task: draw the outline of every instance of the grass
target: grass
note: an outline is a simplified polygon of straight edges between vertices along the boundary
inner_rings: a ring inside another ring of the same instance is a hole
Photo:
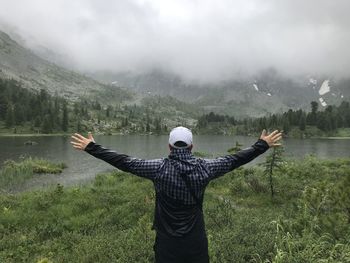
[[[43,159],[37,158],[32,158],[30,157],[25,159],[18,162],[12,160],[8,160],[3,163],[3,167],[0,171],[0,181],[1,189],[5,190],[23,183],[27,180],[37,175],[46,173],[53,174],[61,173],[66,166],[64,163],[53,163],[49,161]]]
[[[268,179],[260,168],[240,168],[210,183],[205,194],[204,209],[211,262],[350,262],[350,228],[347,221],[346,206],[350,201],[350,159],[341,159],[329,161],[321,161],[312,156],[302,160],[289,160],[283,164],[283,169],[273,174],[276,194],[272,200],[269,192]],[[61,184],[51,189],[27,192],[15,195],[0,194],[0,262],[153,262],[153,245],[155,234],[151,229],[155,197],[152,182],[118,171],[111,173],[98,174],[93,183],[84,186],[64,188]]]
[[[340,138],[350,138],[350,128],[341,128],[337,130],[336,136],[333,137]]]

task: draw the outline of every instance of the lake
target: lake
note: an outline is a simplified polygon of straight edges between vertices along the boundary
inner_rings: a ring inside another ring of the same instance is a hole
[[[16,137],[0,137],[1,152],[0,153],[0,163],[8,159],[18,160],[26,156],[40,157],[57,162],[63,162],[67,164],[68,168],[64,169],[64,173],[57,175],[40,175],[30,180],[23,186],[19,189],[12,189],[15,191],[45,187],[59,183],[65,185],[80,185],[92,180],[97,173],[114,170],[114,167],[102,161],[97,159],[83,151],[75,150],[70,143],[71,139],[70,136],[18,136]],[[169,137],[165,135],[158,136],[152,135],[115,135],[111,136],[99,135],[94,137],[96,142],[106,147],[135,157],[144,158],[160,158],[168,155],[169,151],[167,143]],[[300,158],[309,154],[313,154],[320,158],[350,157],[350,140],[346,139],[293,139],[289,138],[284,140],[285,155],[291,157]],[[194,147],[193,151],[198,151],[212,154],[216,156],[227,154],[227,149],[234,147],[236,140],[243,145],[242,148],[248,147],[256,141],[256,138],[244,136],[199,135],[194,135]],[[252,162],[252,164],[264,161],[264,154]],[[37,145],[24,145],[29,140],[37,142]]]

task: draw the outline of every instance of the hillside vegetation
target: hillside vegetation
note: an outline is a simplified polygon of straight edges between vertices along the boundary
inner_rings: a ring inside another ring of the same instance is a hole
[[[127,98],[121,96],[111,104],[101,103],[97,100],[82,99],[75,101],[63,98],[57,94],[53,96],[48,93],[44,88],[39,91],[31,91],[22,87],[21,83],[15,80],[0,79],[0,133],[14,134],[19,133],[35,133],[39,134],[66,133],[89,131],[107,134],[117,133],[121,134],[136,133],[140,134],[167,133],[170,126],[183,125],[194,126],[196,121],[194,118],[199,115],[198,109],[186,103],[177,100],[171,97],[166,97],[154,96],[142,99],[140,104],[127,105],[123,103]]]
[[[281,162],[281,168],[276,170],[273,175],[275,193],[272,199],[270,192],[269,180],[262,168],[240,168],[210,183],[206,191],[204,208],[211,262],[350,262],[350,159],[327,161],[318,160],[312,156],[299,161],[289,160]],[[155,196],[151,182],[126,173],[115,172],[98,175],[92,184],[79,187],[64,188],[61,184],[52,189],[23,193],[15,195],[0,194],[0,262],[153,262],[153,252],[154,232],[151,230]]]
[[[319,104],[315,101],[311,101],[311,111],[307,112],[300,109],[295,111],[291,109],[286,112],[271,115],[259,118],[248,118],[237,120],[233,117],[226,115],[220,115],[213,112],[200,116],[196,127],[199,132],[211,134],[233,134],[246,135],[259,134],[262,130],[266,128],[283,130],[285,136],[301,138],[334,136],[339,137],[350,137],[350,102],[344,101],[338,106],[328,105],[323,112],[319,110]]]
[[[308,110],[310,101],[318,101],[321,99],[326,102],[326,105],[338,105],[344,100],[349,100],[350,82],[349,78],[339,79],[328,76],[324,76],[287,75],[275,68],[267,68],[252,75],[239,74],[239,76],[234,74],[223,79],[210,82],[205,82],[187,79],[181,76],[162,69],[155,69],[144,72],[121,72],[117,73],[102,71],[91,74],[92,77],[104,83],[115,83],[143,95],[154,94],[162,96],[171,96],[183,101],[194,104],[202,109],[206,113],[212,111],[218,114],[225,115],[233,115],[237,118],[256,117],[261,117],[271,114],[287,111],[290,109],[297,110],[297,109]],[[330,84],[330,91],[320,96],[319,89],[326,83]]]
[[[133,93],[121,88],[100,83],[93,79],[84,75],[57,65],[38,56],[28,49],[20,45],[4,32],[0,31],[0,78],[9,79],[13,79],[21,83],[23,87],[29,90],[36,90],[45,89],[49,94],[53,95],[56,93],[63,97],[74,101],[78,100],[82,97],[86,99],[96,99],[110,103],[121,98],[126,98],[131,99]]]
[[[350,102],[343,101],[339,106],[328,105],[324,111],[319,110],[317,102],[311,102],[311,112],[300,110],[292,110],[259,118],[251,118],[239,119],[233,116],[217,114],[213,112],[204,115],[198,106],[186,103],[169,96],[164,97],[158,96],[150,96],[142,98],[137,104],[130,105],[123,103],[128,97],[121,97],[112,104],[103,104],[96,100],[82,99],[74,102],[57,95],[52,96],[44,89],[38,91],[30,91],[22,87],[20,83],[14,80],[0,79],[0,134],[42,134],[82,132],[92,131],[101,134],[167,134],[170,128],[180,125],[192,128],[195,133],[204,134],[233,134],[248,135],[257,134],[267,127],[275,128],[284,130],[284,134],[291,137],[313,137],[336,136],[345,137],[350,135]]]

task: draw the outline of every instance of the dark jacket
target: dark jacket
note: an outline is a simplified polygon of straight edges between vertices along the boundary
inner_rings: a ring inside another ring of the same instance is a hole
[[[148,160],[135,158],[107,149],[96,143],[90,142],[85,149],[85,151],[97,158],[101,159],[116,167],[121,170],[152,180],[156,191],[156,198],[154,222],[154,227],[156,231],[164,235],[175,237],[182,237],[188,235],[198,224],[203,225],[199,231],[204,231],[204,223],[202,209],[203,196],[206,187],[210,181],[231,171],[236,168],[249,162],[266,151],[269,147],[265,140],[260,139],[250,147],[233,154],[213,159],[206,159],[194,157],[189,149],[173,149],[167,158]],[[187,179],[187,183],[183,178],[185,175]]]

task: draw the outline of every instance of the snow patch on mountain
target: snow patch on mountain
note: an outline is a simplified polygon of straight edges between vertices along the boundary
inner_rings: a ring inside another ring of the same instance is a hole
[[[323,107],[327,106],[327,104],[322,97],[320,98],[319,99],[319,100],[321,104]]]
[[[319,90],[319,95],[323,95],[329,92],[330,92],[329,80],[325,80],[322,84]]]
[[[309,81],[311,84],[317,85],[317,80],[312,78],[310,78]]]

